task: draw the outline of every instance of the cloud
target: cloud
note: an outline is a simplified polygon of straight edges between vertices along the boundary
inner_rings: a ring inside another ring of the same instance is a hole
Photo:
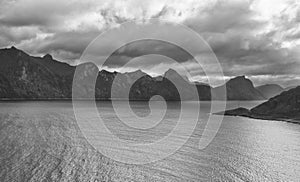
[[[256,86],[258,86],[262,85],[266,83],[274,84],[278,84],[282,86],[287,87],[291,86],[300,85],[300,76],[297,74],[286,74],[284,75],[253,75],[249,76],[249,79],[253,80]]]
[[[181,42],[181,45],[193,47],[199,58],[205,58],[207,50],[197,46],[194,42],[180,34],[177,29],[172,27],[162,28],[148,26],[146,19],[155,18],[176,23],[181,23],[189,27],[201,35],[208,43],[218,58],[227,78],[236,75],[246,74],[255,77],[263,77],[267,79],[255,79],[260,83],[271,77],[263,75],[297,75],[299,66],[300,24],[300,2],[296,0],[280,0],[275,2],[271,0],[206,0],[202,1],[196,0],[155,0],[151,1],[129,0],[115,0],[111,1],[97,0],[88,0],[84,1],[74,0],[69,1],[35,0],[6,0],[0,2],[0,46],[5,47],[14,45],[34,55],[42,55],[50,52],[55,58],[72,64],[78,63],[82,52],[90,42],[100,34],[111,28],[117,29],[109,35],[97,51],[97,56],[105,55],[111,48],[124,46],[127,38],[137,36],[132,34],[134,29],[124,32],[118,28],[122,23],[132,20],[139,20],[144,21],[143,25],[137,24],[134,28],[144,26],[148,29],[139,34],[156,34],[171,37]],[[172,45],[159,42],[136,42],[120,49],[108,67],[110,69],[116,69],[122,63],[152,50],[153,53],[164,54],[178,59],[181,64],[190,65],[190,58],[184,52]],[[137,68],[145,67],[150,72],[165,70],[167,65],[162,61],[145,61],[139,59],[140,63],[134,62]],[[204,71],[198,68],[192,67],[195,78],[205,78]],[[285,80],[281,76],[273,78]],[[133,64],[129,69],[135,69]],[[287,76],[284,78],[292,78]]]
[[[120,56],[125,56],[131,58],[133,58],[145,55],[152,54],[163,55],[172,59],[180,63],[180,62],[184,62],[189,60],[193,58],[190,54],[180,47],[174,44],[169,43],[164,41],[157,40],[153,40],[149,39],[150,40],[143,40],[137,41],[127,44],[116,51],[114,54],[115,57]],[[114,65],[118,65],[122,66],[122,63],[114,60],[108,60],[110,64]]]
[[[1,37],[7,41],[8,43],[10,42],[14,42],[19,43],[23,40],[33,39],[36,38],[38,30],[34,27],[17,27],[13,29],[4,26],[0,26],[0,35],[2,35]]]
[[[247,1],[235,1],[237,0],[230,1],[226,1],[222,0],[217,3],[204,9],[203,11],[199,11],[197,16],[191,18],[186,20],[184,23],[200,32],[223,33],[229,30],[246,30],[248,31],[254,28],[260,27],[262,22],[254,18],[254,12],[250,8],[251,2],[246,0]]]

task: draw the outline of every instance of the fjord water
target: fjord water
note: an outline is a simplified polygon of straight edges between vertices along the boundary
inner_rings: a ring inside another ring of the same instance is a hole
[[[71,102],[60,101],[40,102],[0,102],[0,109],[0,152],[0,181],[40,181],[44,180],[57,181],[159,181],[298,181],[300,177],[300,125],[276,121],[268,121],[237,117],[225,117],[216,136],[209,146],[202,150],[198,149],[199,140],[202,135],[210,109],[210,102],[201,102],[200,119],[190,139],[178,151],[164,159],[149,164],[141,165],[124,164],[108,158],[98,152],[83,138],[75,119]],[[166,136],[174,127],[180,111],[180,104],[176,102],[168,103],[168,108],[163,122],[150,130],[138,131],[126,128],[118,119],[110,102],[98,102],[97,106],[100,114],[108,128],[121,139],[144,143],[151,142]],[[131,107],[138,116],[147,116],[150,111],[147,102],[132,102]],[[249,108],[258,104],[258,102],[229,102],[226,109],[241,106]],[[90,108],[82,108],[89,117]],[[190,107],[194,107],[195,102],[189,102]],[[105,140],[108,136],[100,136]],[[123,154],[126,156],[126,149]]]

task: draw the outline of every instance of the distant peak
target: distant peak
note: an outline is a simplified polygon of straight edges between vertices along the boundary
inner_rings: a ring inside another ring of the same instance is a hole
[[[236,84],[234,85],[239,84],[245,83],[253,85],[252,81],[248,79],[247,79],[245,75],[241,75],[243,76],[238,76],[231,79],[226,83],[231,84]]]
[[[185,75],[183,75],[179,74],[176,70],[169,68],[171,69],[169,69],[164,73],[164,77],[167,78],[172,78],[170,77],[178,79],[182,79],[188,82],[189,82],[189,80],[187,76]]]
[[[130,77],[136,78],[137,77],[141,77],[147,75],[146,73],[139,69],[137,70],[136,70],[132,72],[125,72],[124,75],[126,75]]]
[[[168,73],[173,73],[171,72],[175,73],[176,72],[177,73],[174,69],[170,68],[165,72]]]
[[[176,70],[169,68],[171,69],[169,69],[164,73],[164,77],[167,77],[173,75],[180,75],[176,72],[178,71],[174,71]]]
[[[132,72],[130,72],[128,73],[135,74],[147,74],[145,73],[140,69],[136,70]]]
[[[244,75],[240,75],[242,76],[238,76],[233,79],[246,79],[246,76]]]
[[[17,51],[21,51],[14,46],[9,47],[11,48],[6,48],[6,50]]]
[[[14,46],[13,46],[9,49],[13,50],[17,50],[18,49]]]
[[[43,58],[49,60],[53,60],[53,57],[49,54],[45,54],[47,55],[43,56]]]
[[[273,83],[269,83],[271,84],[266,84],[258,86],[259,87],[278,87],[283,88],[281,85]]]
[[[104,69],[103,68],[100,72],[100,74],[112,74],[116,72],[111,72]]]
[[[229,82],[236,81],[244,81],[248,80],[245,75],[240,75],[242,76],[238,76],[230,79]]]
[[[133,72],[139,73],[143,73],[144,72],[140,69],[137,70]]]
[[[15,46],[12,46],[9,48],[2,49],[9,52],[12,54],[20,56],[24,55],[28,55],[23,51],[21,50],[16,48]]]

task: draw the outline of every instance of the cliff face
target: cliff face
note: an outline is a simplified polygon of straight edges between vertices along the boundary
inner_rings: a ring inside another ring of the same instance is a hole
[[[217,93],[219,92],[217,91],[225,88],[223,87],[226,87],[227,95],[227,100],[264,100],[265,98],[259,91],[255,89],[252,82],[244,76],[238,76],[228,81],[226,84],[219,87],[214,88]]]

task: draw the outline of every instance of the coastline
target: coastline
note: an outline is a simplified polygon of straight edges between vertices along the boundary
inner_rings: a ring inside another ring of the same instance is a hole
[[[280,116],[260,115],[252,113],[251,112],[251,111],[245,108],[235,108],[237,109],[228,110],[216,113],[212,113],[216,115],[221,115],[235,117],[243,117],[247,118],[263,120],[272,121],[278,121],[290,123],[296,124],[300,124],[300,118],[288,118]]]

